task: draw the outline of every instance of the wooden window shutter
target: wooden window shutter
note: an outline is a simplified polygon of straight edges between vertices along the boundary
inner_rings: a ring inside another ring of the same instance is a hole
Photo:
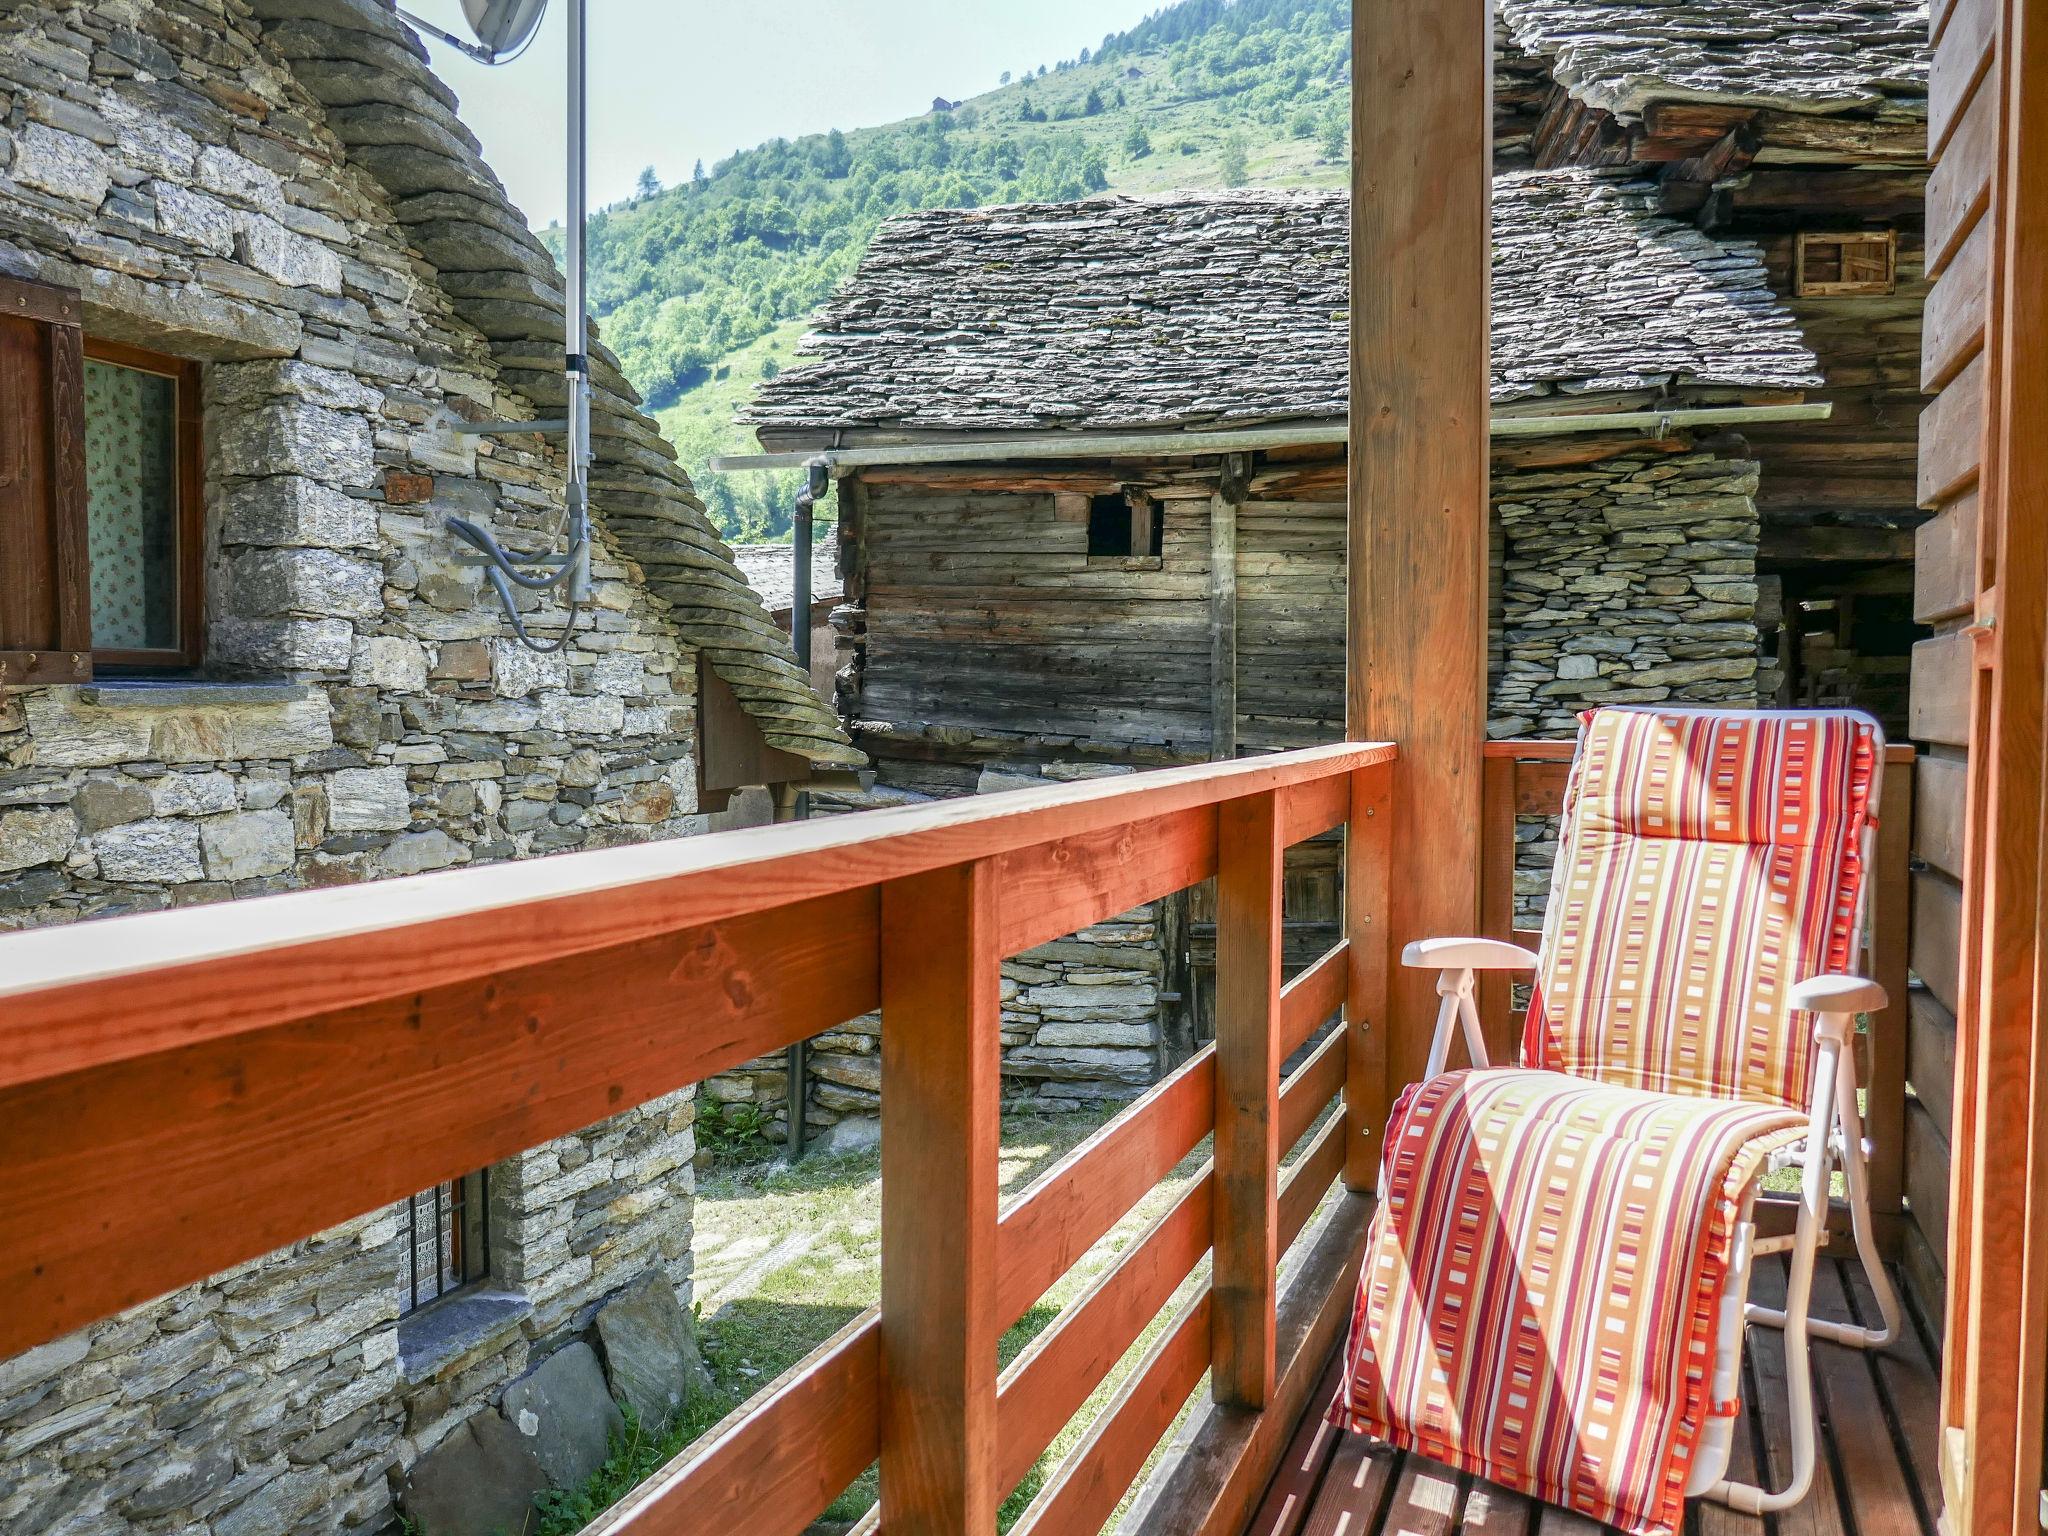
[[[0,276],[0,687],[88,681],[92,675],[86,473],[84,460],[82,311],[78,291]]]

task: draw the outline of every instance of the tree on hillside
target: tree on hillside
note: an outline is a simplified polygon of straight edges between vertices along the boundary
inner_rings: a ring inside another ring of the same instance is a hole
[[[1332,111],[1324,124],[1319,146],[1320,156],[1326,162],[1335,163],[1344,159],[1347,133],[1347,124],[1341,111]]]
[[[654,167],[650,164],[644,167],[637,178],[636,195],[641,198],[652,197],[663,189]]]
[[[692,174],[692,184],[695,189],[701,191],[709,184],[703,161],[700,156],[694,163]]]
[[[1132,159],[1140,159],[1150,155],[1153,148],[1149,135],[1142,121],[1134,119],[1131,124],[1123,142],[1123,147],[1127,156]]]
[[[835,127],[826,136],[823,169],[825,175],[832,180],[844,179],[852,169],[852,155],[846,136],[843,131]]]
[[[999,85],[1006,86],[1011,82],[1012,74],[1010,71],[1006,70],[999,75]]]
[[[1089,116],[1099,115],[1102,111],[1104,104],[1099,90],[1091,87],[1086,96],[1083,105],[1083,116]]]
[[[1232,129],[1223,140],[1218,170],[1223,185],[1233,187],[1242,186],[1250,180],[1246,140],[1240,130]]]
[[[1318,126],[1316,115],[1308,105],[1304,104],[1296,109],[1289,120],[1289,130],[1294,137],[1304,139],[1312,138],[1317,134]]]

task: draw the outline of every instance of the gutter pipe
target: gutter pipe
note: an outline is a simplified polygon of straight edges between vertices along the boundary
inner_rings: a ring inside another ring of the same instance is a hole
[[[868,467],[976,463],[1007,459],[1061,459],[1115,457],[1178,457],[1296,447],[1343,445],[1348,440],[1348,418],[1304,426],[1025,437],[714,456],[707,467],[719,473],[753,472],[824,466],[830,471]],[[1831,401],[1776,405],[1679,408],[1628,412],[1493,416],[1490,435],[1505,438],[1631,431],[1664,436],[1674,429],[1759,423],[1826,420],[1833,414]]]

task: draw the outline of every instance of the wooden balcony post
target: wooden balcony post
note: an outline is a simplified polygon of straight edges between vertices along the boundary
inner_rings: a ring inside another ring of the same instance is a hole
[[[995,1454],[998,1318],[996,1304],[997,1166],[999,1135],[999,963],[992,867],[981,860],[895,880],[882,889],[880,936],[883,1076],[880,1439],[881,1509],[889,1536],[948,1536],[993,1530],[998,1502]]]
[[[1489,363],[1488,359],[1491,21],[1488,0],[1358,0],[1354,7],[1352,267],[1349,475],[1347,730],[1352,740],[1391,740],[1399,746],[1393,791],[1399,811],[1390,848],[1391,946],[1425,936],[1472,934],[1479,918],[1481,752],[1486,714]],[[1389,1085],[1396,1088],[1422,1072],[1434,1014],[1433,977],[1396,967],[1390,979]]]
[[[1381,764],[1351,773],[1351,806],[1345,846],[1344,888],[1348,973],[1345,1021],[1347,1032],[1345,1186],[1356,1193],[1375,1191],[1381,1149],[1378,1142],[1388,1111],[1387,1052],[1388,969],[1393,959],[1388,943],[1388,852],[1394,814],[1391,765]]]
[[[1911,1004],[1908,983],[1912,826],[1915,768],[1911,762],[1892,762],[1884,769],[1873,869],[1866,873],[1872,897],[1870,920],[1870,976],[1886,988],[1890,1005],[1870,1021],[1866,1129],[1874,1148],[1870,1164],[1870,1196],[1873,1212],[1895,1216],[1903,1205],[1906,1072]],[[1896,1232],[1889,1226],[1883,1229],[1888,1244],[1896,1241]]]
[[[1279,1016],[1281,975],[1282,845],[1277,797],[1269,792],[1221,804],[1218,829],[1214,1195],[1212,1386],[1216,1401],[1238,1407],[1262,1409],[1271,1395],[1276,1377]]]

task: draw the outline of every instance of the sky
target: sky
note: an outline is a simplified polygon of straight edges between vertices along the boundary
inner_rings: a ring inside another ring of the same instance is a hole
[[[592,210],[632,194],[640,170],[651,163],[664,185],[687,179],[697,158],[707,165],[765,140],[889,122],[925,111],[936,95],[959,99],[996,87],[1000,73],[1053,65],[1162,7],[1162,0],[589,0],[589,202]],[[488,68],[429,38],[435,69],[461,98],[462,114],[515,201],[537,229],[561,218],[564,205],[565,37],[567,0],[553,0],[536,40],[522,57]],[[459,0],[400,0],[403,8],[466,38]]]

